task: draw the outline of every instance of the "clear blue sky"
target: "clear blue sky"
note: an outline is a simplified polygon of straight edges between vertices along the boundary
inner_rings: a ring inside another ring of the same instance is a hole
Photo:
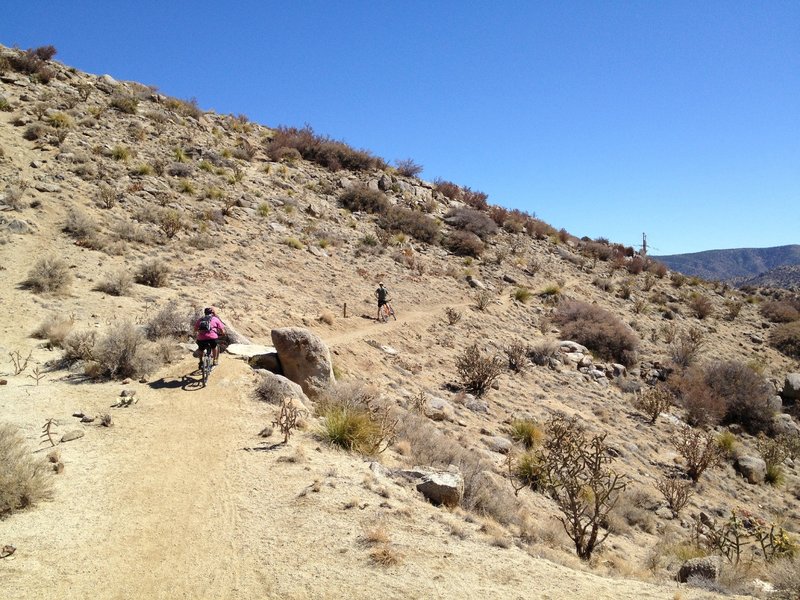
[[[414,0],[209,2],[205,1],[13,1],[0,22],[0,43],[24,48],[52,43],[59,50],[56,59],[86,71],[154,85],[168,95],[197,99],[202,108],[247,116],[268,126],[310,124],[315,130],[390,160],[410,158],[423,165],[425,180],[439,177],[489,193],[491,203],[524,209],[573,234],[637,245],[646,231],[652,253],[667,254],[722,248],[775,246],[800,242],[800,3],[796,1],[477,1]]]

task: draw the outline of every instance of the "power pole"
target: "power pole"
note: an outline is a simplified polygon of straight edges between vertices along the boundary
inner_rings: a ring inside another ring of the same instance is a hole
[[[643,233],[643,241],[642,245],[641,254],[643,257],[647,255],[647,242],[646,233]]]

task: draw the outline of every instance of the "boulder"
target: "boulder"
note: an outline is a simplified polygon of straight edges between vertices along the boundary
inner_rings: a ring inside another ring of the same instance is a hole
[[[303,328],[282,328],[272,330],[271,335],[273,344],[276,349],[284,375],[289,379],[300,385],[307,396],[312,399],[317,396],[320,391],[335,381],[329,349],[317,335]]]
[[[568,340],[564,340],[559,342],[559,344],[561,351],[567,353],[571,353],[590,354],[586,347],[576,342]]]
[[[269,353],[259,354],[248,358],[248,364],[255,369],[263,369],[271,372],[275,374],[282,375],[283,373],[280,361],[277,352],[273,352]]]
[[[484,290],[486,289],[486,285],[482,282],[476,279],[473,276],[469,275],[466,278],[467,283],[473,288]]]
[[[464,486],[463,476],[456,472],[429,470],[422,478],[416,487],[431,503],[451,507],[457,506],[463,496]]]
[[[508,454],[512,447],[512,442],[508,439],[502,436],[492,436],[486,440],[487,446],[494,452],[502,454]]]
[[[278,405],[286,398],[297,399],[304,407],[311,407],[312,403],[304,392],[301,386],[285,377],[266,370],[257,370],[263,379],[259,384],[260,389],[266,389],[270,392],[265,396],[259,396],[267,402]]]
[[[13,233],[20,234],[24,234],[30,232],[31,228],[27,222],[23,220],[19,219],[13,219],[6,225],[7,229]]]
[[[271,346],[252,344],[230,343],[225,350],[230,354],[243,357],[250,358],[262,355],[276,352],[275,348]]]
[[[678,581],[682,583],[691,583],[694,581],[700,583],[704,581],[716,581],[719,577],[722,566],[722,558],[718,556],[708,556],[690,559],[683,563],[677,575]]]
[[[434,421],[453,421],[455,414],[454,406],[446,400],[436,397],[430,397],[427,401],[425,408],[425,414]]]
[[[784,413],[779,413],[774,415],[771,425],[771,430],[774,435],[783,435],[789,437],[800,436],[800,429],[791,415]]]
[[[469,410],[473,412],[478,413],[488,414],[489,410],[489,406],[487,402],[481,400],[474,397],[470,397],[465,401],[464,406]]]
[[[791,373],[786,375],[784,385],[781,394],[784,400],[792,403],[799,399],[800,399],[800,373]]]
[[[83,429],[77,429],[68,432],[62,435],[61,440],[62,443],[72,441],[84,437],[85,433]]]
[[[736,458],[734,463],[734,467],[750,484],[760,484],[764,483],[766,475],[766,464],[764,460],[758,457],[744,455]]]

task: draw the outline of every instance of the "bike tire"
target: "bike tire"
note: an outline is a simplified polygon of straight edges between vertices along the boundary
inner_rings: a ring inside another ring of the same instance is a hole
[[[212,366],[212,359],[210,354],[204,354],[203,365],[201,371],[202,384],[205,388]]]

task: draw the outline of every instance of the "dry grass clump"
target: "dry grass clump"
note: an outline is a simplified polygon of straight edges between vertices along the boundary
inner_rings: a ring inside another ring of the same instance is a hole
[[[48,345],[52,348],[58,348],[62,347],[65,339],[70,332],[74,324],[74,317],[60,314],[55,314],[50,316],[41,323],[32,334],[32,337],[39,339],[44,339],[48,340]]]
[[[417,177],[423,170],[423,166],[417,163],[412,159],[403,159],[395,161],[396,169],[399,174],[406,177]]]
[[[317,414],[324,419],[319,432],[321,438],[331,444],[339,446],[347,450],[370,455],[381,453],[394,442],[397,418],[392,415],[387,405],[382,402],[376,389],[367,386],[360,382],[347,382],[330,385],[317,399]]]
[[[129,321],[121,321],[112,326],[102,337],[94,331],[71,332],[63,341],[64,352],[62,359],[65,364],[83,363],[85,375],[91,378],[122,378],[148,375],[158,364],[157,356],[141,330]]]
[[[693,293],[688,300],[688,305],[694,316],[701,320],[704,319],[713,312],[713,304],[709,298],[697,293]]]
[[[69,264],[61,258],[53,256],[39,259],[31,269],[25,282],[26,286],[39,293],[52,293],[64,291],[72,280]]]
[[[574,300],[562,302],[559,306],[553,318],[561,327],[562,338],[573,340],[585,346],[607,360],[614,360],[628,366],[634,364],[636,360],[636,352],[639,342],[637,337],[633,330],[613,314],[598,306]]]
[[[499,356],[485,355],[479,349],[477,343],[467,347],[464,351],[456,360],[456,367],[460,382],[465,389],[479,397],[486,393],[494,381],[503,372],[503,365]]]
[[[515,341],[505,347],[505,353],[508,360],[508,365],[509,369],[515,372],[521,372],[529,365],[528,352],[529,350],[527,345],[523,342]]]
[[[560,347],[557,341],[549,340],[545,340],[536,343],[529,347],[528,354],[533,363],[540,366],[548,366],[552,358],[558,360],[560,355]]]
[[[255,398],[269,404],[280,405],[287,394],[287,386],[284,380],[274,376],[262,376],[253,391]]]
[[[126,270],[122,269],[108,274],[95,288],[95,289],[113,296],[125,296],[130,294],[133,286],[134,280],[132,275]]]
[[[169,278],[170,270],[166,263],[158,259],[153,259],[140,265],[136,272],[135,277],[136,282],[145,285],[152,287],[163,287],[167,285]]]
[[[51,468],[45,460],[38,459],[33,456],[23,437],[16,428],[9,424],[3,423],[0,427],[0,519],[16,511],[24,509],[52,496]]]
[[[521,419],[512,421],[510,428],[510,437],[516,442],[522,444],[527,450],[541,445],[545,437],[544,431],[539,423],[533,420]]]

